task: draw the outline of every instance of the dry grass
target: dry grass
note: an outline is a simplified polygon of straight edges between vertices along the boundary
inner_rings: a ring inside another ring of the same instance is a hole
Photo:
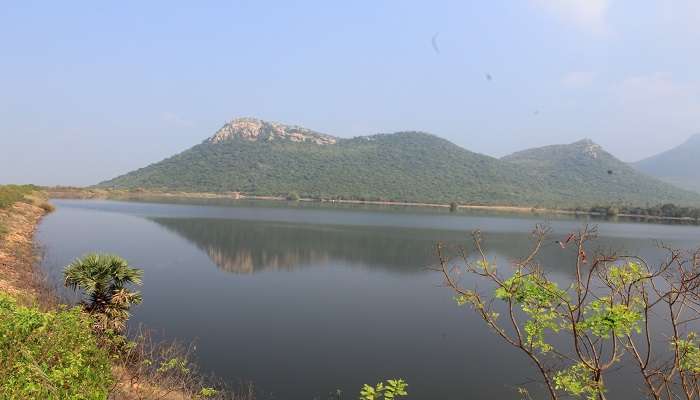
[[[119,400],[177,400],[190,399],[255,400],[255,394],[252,384],[241,385],[235,390],[228,388],[220,380],[202,375],[193,359],[195,348],[193,344],[185,345],[176,341],[157,340],[155,335],[150,331],[139,329],[131,346],[115,361],[113,370],[116,382],[111,392],[110,399]]]
[[[58,187],[47,187],[43,190],[52,198],[84,199],[105,199],[109,197],[112,192],[104,189],[69,187],[56,186]]]
[[[48,283],[45,275],[37,266],[41,256],[39,249],[35,246],[33,238],[36,227],[39,221],[45,214],[54,210],[54,206],[49,203],[45,194],[34,190],[32,186],[19,186],[8,185],[0,187],[0,193],[5,201],[14,200],[11,204],[4,204],[0,209],[0,290],[12,295],[24,303],[38,304],[42,309],[52,308],[56,303],[55,292]]]
[[[47,201],[43,201],[38,204],[39,207],[43,209],[46,213],[49,213],[55,211],[55,206],[54,206],[50,203]]]
[[[32,192],[32,193],[25,195],[21,201],[27,203],[35,205],[42,209],[47,213],[51,213],[51,212],[55,211],[55,207],[49,202],[47,197],[45,193],[41,192]]]

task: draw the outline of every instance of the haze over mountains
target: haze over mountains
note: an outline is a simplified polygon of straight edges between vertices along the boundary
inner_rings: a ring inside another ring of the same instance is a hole
[[[700,192],[700,134],[695,134],[683,143],[671,149],[650,157],[644,159],[633,164],[638,170],[683,188]]]
[[[293,192],[305,197],[427,202],[570,207],[620,203],[642,206],[663,203],[673,203],[681,205],[700,205],[700,194],[681,189],[644,174],[612,156],[590,140],[526,150],[499,159],[469,151],[437,136],[420,132],[401,132],[343,139],[299,127],[263,121],[251,118],[239,118],[227,123],[211,137],[183,152],[161,161],[101,183],[97,186],[127,189],[138,188],[204,192],[220,192],[239,191],[247,194],[283,196]]]

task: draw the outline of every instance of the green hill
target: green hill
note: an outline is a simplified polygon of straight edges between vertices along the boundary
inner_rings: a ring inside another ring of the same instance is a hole
[[[642,160],[632,164],[636,169],[650,175],[683,188],[700,192],[700,134],[696,134],[680,145],[669,150]]]
[[[599,174],[600,169],[578,171],[588,183],[585,187],[557,178],[556,167],[551,174],[532,163],[523,168],[522,152],[502,160],[468,151],[448,141],[426,133],[404,132],[342,139],[301,128],[245,118],[227,123],[213,136],[188,150],[162,161],[99,184],[103,187],[219,192],[234,191],[258,195],[285,195],[294,191],[304,197],[429,202],[487,204],[566,206],[598,204],[623,199],[652,203],[667,201],[700,204],[700,195],[691,195],[637,173],[616,159],[616,168],[620,163],[620,175]],[[597,191],[595,183],[602,179],[614,180],[623,186],[607,185]],[[633,182],[620,182],[629,177],[635,178]],[[542,150],[532,150],[536,156]]]
[[[561,199],[565,204],[580,205],[621,203],[641,206],[668,203],[691,205],[698,204],[698,197],[695,193],[683,190],[639,172],[627,164],[619,160],[590,140],[586,139],[566,145],[553,145],[521,151],[505,157],[501,160],[517,165],[544,180],[552,196]]]

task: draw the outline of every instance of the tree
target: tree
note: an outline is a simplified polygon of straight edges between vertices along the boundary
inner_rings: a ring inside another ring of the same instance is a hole
[[[692,323],[700,317],[700,252],[686,253],[661,245],[667,258],[654,267],[638,256],[622,254],[588,254],[587,244],[597,238],[596,229],[587,226],[557,242],[563,251],[571,251],[574,277],[568,286],[562,288],[549,277],[537,261],[537,256],[550,231],[538,226],[533,233],[534,242],[531,252],[513,264],[511,273],[506,276],[488,256],[482,244],[482,236],[478,231],[473,234],[473,252],[457,248],[457,257],[452,257],[443,245],[436,246],[440,264],[436,269],[443,275],[446,286],[454,291],[457,305],[470,305],[496,335],[525,354],[539,373],[549,398],[554,400],[568,396],[597,400],[606,400],[606,378],[611,370],[622,367],[634,368],[646,386],[647,398],[656,400],[687,399],[700,399],[700,339],[692,329]],[[467,288],[460,284],[460,276],[465,273],[477,278],[474,288]],[[623,356],[634,361],[629,365],[622,362]],[[555,335],[565,335],[564,340],[552,340]],[[524,387],[520,392],[526,398],[531,398]],[[480,290],[476,287],[490,286],[490,290]]]
[[[88,297],[82,301],[84,310],[95,317],[97,330],[104,331],[122,332],[129,317],[129,310],[132,305],[139,304],[142,299],[140,293],[128,290],[130,285],[141,285],[142,270],[130,267],[127,261],[115,255],[92,253],[74,261],[64,269],[65,285],[74,290],[80,290]]]

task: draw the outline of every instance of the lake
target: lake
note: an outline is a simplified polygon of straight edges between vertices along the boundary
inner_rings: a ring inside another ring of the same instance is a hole
[[[252,381],[265,399],[322,400],[339,388],[347,399],[356,399],[361,385],[397,376],[408,380],[410,399],[518,399],[516,389],[537,376],[526,359],[489,332],[483,323],[470,308],[456,306],[451,292],[441,286],[441,276],[427,267],[435,264],[434,245],[439,241],[451,244],[469,244],[471,230],[484,231],[484,245],[504,270],[512,260],[524,255],[530,246],[529,233],[536,223],[547,222],[554,232],[539,258],[556,280],[572,277],[574,256],[553,242],[586,223],[586,219],[474,214],[411,210],[337,208],[289,205],[183,204],[81,200],[54,200],[57,210],[43,219],[36,238],[44,251],[43,266],[50,278],[59,284],[63,266],[89,251],[117,253],[144,271],[143,302],[134,311],[131,324],[142,324],[184,341],[196,341],[198,361],[203,369],[231,382]],[[595,245],[603,249],[623,251],[659,260],[655,239],[680,248],[694,248],[700,246],[700,227],[634,223],[597,222],[601,238]],[[639,399],[641,385],[621,371],[609,381],[610,399]]]

